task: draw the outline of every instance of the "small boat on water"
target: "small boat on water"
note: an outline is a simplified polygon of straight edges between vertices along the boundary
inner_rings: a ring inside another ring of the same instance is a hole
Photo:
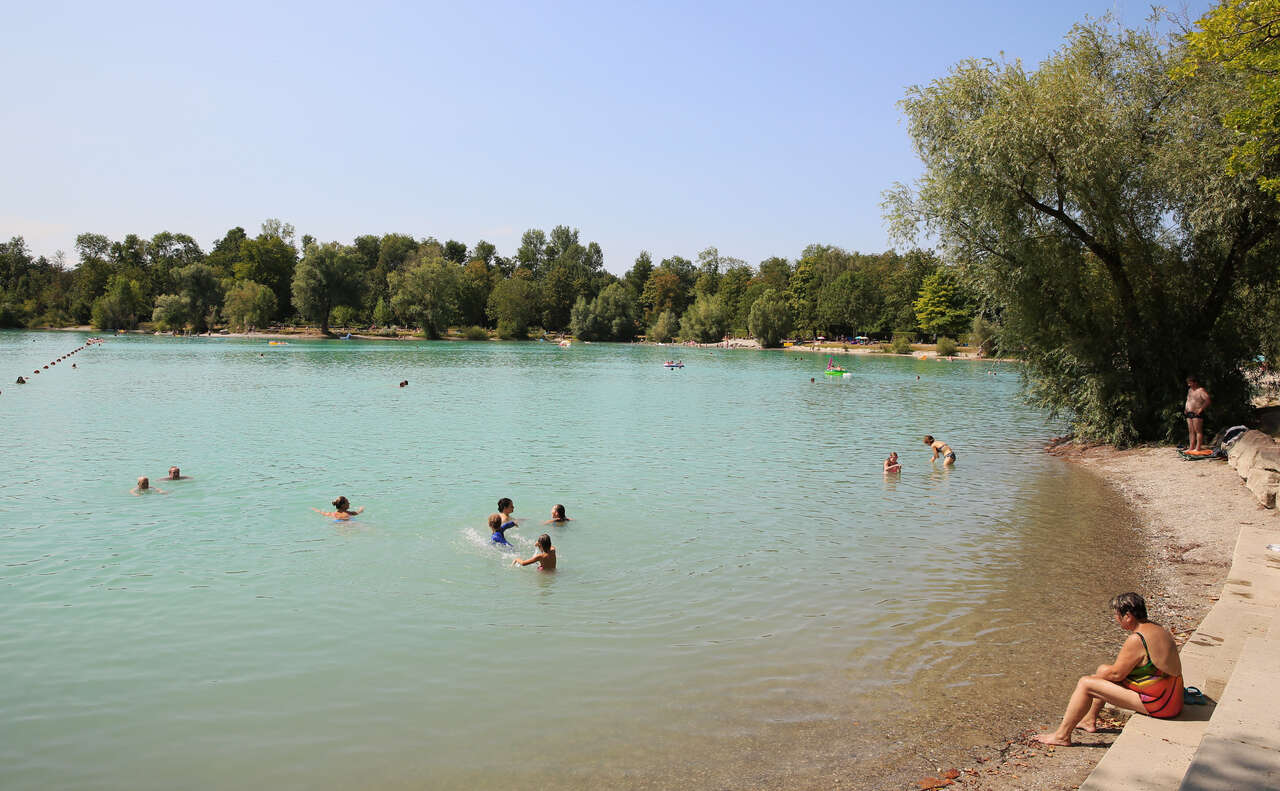
[[[670,369],[681,368],[685,367],[683,361],[668,361],[663,364],[665,368]]]

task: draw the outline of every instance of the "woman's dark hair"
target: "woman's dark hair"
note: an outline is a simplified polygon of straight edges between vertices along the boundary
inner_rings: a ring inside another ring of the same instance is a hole
[[[510,498],[505,497],[498,500],[497,507],[498,511],[503,511],[505,507],[514,505]]]
[[[1110,606],[1113,611],[1122,616],[1127,614],[1131,614],[1140,621],[1147,621],[1147,608],[1144,600],[1139,594],[1131,592],[1117,595],[1110,601]]]
[[[545,533],[539,536],[537,540],[537,545],[542,551],[547,552],[551,550],[551,537]]]
[[[557,518],[561,519],[565,518],[565,509],[564,505],[560,504],[556,504],[553,508],[553,515]]]
[[[923,441],[928,444],[932,444],[934,441],[934,437],[931,435],[924,435]]]
[[[340,496],[333,501],[332,504],[337,510],[344,511],[348,509],[350,504],[348,499],[344,496]]]

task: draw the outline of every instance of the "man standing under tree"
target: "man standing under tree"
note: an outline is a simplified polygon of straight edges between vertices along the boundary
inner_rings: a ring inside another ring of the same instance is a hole
[[[1185,416],[1187,420],[1189,439],[1188,452],[1203,450],[1204,415],[1211,402],[1210,396],[1205,388],[1201,385],[1196,377],[1192,376],[1187,378],[1188,392],[1185,407]]]

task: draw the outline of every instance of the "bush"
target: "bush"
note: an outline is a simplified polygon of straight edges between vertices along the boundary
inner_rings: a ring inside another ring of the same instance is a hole
[[[471,341],[485,341],[489,340],[489,333],[485,328],[478,326],[471,326],[464,329],[462,333],[464,339]]]
[[[911,354],[913,351],[909,335],[905,333],[895,333],[892,342],[884,347],[886,352],[896,354]]]
[[[507,340],[526,340],[528,337],[528,327],[520,325],[517,321],[508,319],[500,319],[497,324],[497,333],[500,338]]]
[[[957,347],[956,341],[946,336],[941,336],[937,339],[936,346],[936,351],[937,355],[945,357],[952,356],[956,353]]]

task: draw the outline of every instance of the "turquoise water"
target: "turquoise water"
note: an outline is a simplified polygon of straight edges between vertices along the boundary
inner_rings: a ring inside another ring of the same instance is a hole
[[[0,332],[0,430],[6,441],[0,488],[0,715],[0,786],[7,788],[343,788],[607,787],[777,785],[816,776],[839,761],[892,764],[913,736],[883,737],[902,716],[940,717],[931,689],[1018,683],[1016,667],[992,666],[987,646],[1017,646],[1024,638],[1025,606],[1056,582],[1096,572],[1088,548],[1106,548],[1116,504],[1093,482],[1040,449],[1056,427],[1020,404],[1013,366],[850,357],[850,378],[823,377],[824,358],[801,354],[609,345],[292,341],[286,347],[240,339],[113,338],[16,386],[13,379],[79,346],[85,334]],[[524,556],[544,529],[554,537],[560,570],[510,569],[512,555],[488,546],[485,518],[506,495],[526,522],[508,534]],[[312,512],[342,493],[366,512],[342,525]],[[955,446],[955,470],[931,466],[924,432]],[[886,480],[879,467],[889,449],[901,454],[903,474]],[[565,503],[572,523],[542,527],[552,504]],[[140,474],[168,493],[130,496]],[[171,464],[193,479],[161,481]],[[687,362],[683,371],[660,366],[671,355]]]

